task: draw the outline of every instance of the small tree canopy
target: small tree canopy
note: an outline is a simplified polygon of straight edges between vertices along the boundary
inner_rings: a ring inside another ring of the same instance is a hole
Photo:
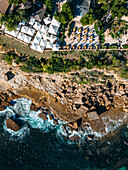
[[[10,31],[15,30],[19,23],[19,22],[24,21],[26,21],[28,16],[27,11],[25,10],[18,10],[18,8],[15,12],[8,14],[1,14],[0,23],[5,25],[7,27],[8,31]]]
[[[71,6],[70,3],[66,3],[62,5],[62,9],[61,13],[58,13],[58,12],[54,14],[55,19],[57,19],[60,23],[65,24],[67,23],[74,18],[74,11]]]
[[[83,17],[81,18],[80,22],[81,22],[83,26],[88,25],[92,25],[95,21],[95,17],[92,9],[90,9],[88,14],[87,14]]]
[[[52,12],[54,4],[54,1],[52,0],[45,0],[45,4],[49,10],[51,12]]]
[[[28,0],[9,0],[9,4],[13,4],[18,5],[21,3],[24,3]]]

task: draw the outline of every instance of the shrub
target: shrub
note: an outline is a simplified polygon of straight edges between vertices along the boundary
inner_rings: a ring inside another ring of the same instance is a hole
[[[81,22],[83,26],[87,25],[91,25],[95,22],[95,18],[92,8],[91,10],[90,8],[89,13],[85,14],[85,16],[81,18],[80,22]]]
[[[70,4],[71,3],[66,2],[68,3],[64,3],[62,6],[62,10],[61,13],[58,13],[58,12],[54,14],[55,19],[59,21],[60,23],[65,24],[67,23],[74,18],[74,10]]]
[[[107,49],[107,46],[106,45],[102,45],[102,49]]]
[[[124,50],[125,49],[128,49],[128,45],[123,45]]]
[[[104,44],[105,42],[105,35],[103,33],[99,33],[99,42],[100,44]]]
[[[45,4],[49,10],[51,12],[52,12],[54,4],[54,1],[52,0],[45,0]]]
[[[99,30],[98,32],[98,26],[96,22],[95,21],[94,26],[96,34],[98,34]]]
[[[19,24],[19,22],[24,21],[26,21],[28,17],[28,11],[24,10],[18,10],[18,8],[15,12],[8,14],[1,14],[0,23],[5,25],[9,31],[15,30],[16,28]]]
[[[112,45],[108,47],[110,48],[108,49],[117,49],[117,45]]]
[[[121,77],[124,78],[128,78],[128,67],[126,66],[125,68],[121,69],[120,74]]]
[[[20,5],[18,4],[24,3],[28,0],[9,0],[9,4]]]

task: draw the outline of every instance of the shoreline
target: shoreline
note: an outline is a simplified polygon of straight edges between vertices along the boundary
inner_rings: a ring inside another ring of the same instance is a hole
[[[101,85],[77,85],[77,83],[73,84],[68,79],[67,81],[63,79],[63,75],[62,73],[50,75],[46,73],[27,73],[27,74],[12,66],[6,65],[1,64],[2,70],[3,71],[0,76],[4,79],[1,79],[1,91],[3,82],[5,87],[4,89],[6,92],[10,89],[13,92],[17,94],[21,97],[25,97],[30,98],[35,105],[35,109],[41,107],[48,108],[49,112],[53,112],[54,117],[68,122],[67,124],[69,128],[77,132],[82,128],[86,128],[88,123],[89,123],[92,130],[97,131],[104,135],[106,131],[104,123],[107,123],[105,117],[110,118],[108,123],[111,127],[111,119],[114,123],[113,128],[114,130],[120,119],[124,121],[124,123],[128,121],[127,118],[127,87],[128,85],[126,80],[126,82],[119,80],[117,80],[115,75],[115,84],[108,83],[114,87],[118,87],[115,94],[114,90],[111,95],[111,88],[105,89],[105,85],[99,84]],[[12,79],[8,81],[5,74],[12,68],[11,72],[12,72],[16,75]],[[99,92],[101,94],[99,95],[104,96],[101,102],[102,97],[98,99]],[[126,116],[126,120],[123,120],[122,113]],[[98,107],[101,107],[101,111],[97,111]],[[99,101],[101,105],[97,105],[97,101]],[[71,96],[75,96],[76,97],[72,100]],[[63,86],[64,84],[64,89],[60,90]],[[66,74],[70,77],[70,73]],[[97,91],[99,87],[101,91]],[[81,73],[81,70],[76,72]],[[100,69],[98,73],[102,72]],[[73,90],[72,92],[72,88],[76,88]],[[65,89],[66,91],[67,94],[65,94]],[[107,100],[107,95],[109,97]],[[101,112],[103,108],[103,113]],[[86,70],[86,72],[90,70]],[[96,101],[96,105],[94,104]],[[34,104],[33,107],[34,109]],[[121,106],[126,106],[124,107]]]

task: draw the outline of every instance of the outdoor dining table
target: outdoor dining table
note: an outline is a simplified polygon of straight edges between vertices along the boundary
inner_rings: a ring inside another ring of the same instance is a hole
[[[86,28],[84,32],[87,33],[88,31]]]
[[[73,28],[73,32],[75,32],[75,28]]]
[[[75,49],[75,46],[72,46],[72,49]]]
[[[96,44],[95,48],[98,49],[98,46]]]
[[[67,46],[67,49],[69,49],[69,46]]]
[[[81,28],[79,28],[79,32],[81,32]]]
[[[80,49],[81,49],[81,46],[77,47]]]

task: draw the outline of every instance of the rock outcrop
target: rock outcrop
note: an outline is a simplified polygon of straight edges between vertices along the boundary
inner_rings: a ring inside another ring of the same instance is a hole
[[[87,127],[89,123],[91,127],[94,130],[105,134],[106,126],[106,121],[103,117],[107,116],[109,120],[115,120],[118,124],[118,120],[124,116],[128,110],[128,82],[125,80],[116,80],[112,74],[108,75],[105,75],[104,71],[95,71],[83,69],[79,71],[65,74],[61,73],[50,75],[46,73],[24,73],[18,68],[7,65],[5,62],[0,64],[0,91],[1,89],[0,98],[0,110],[4,110],[4,106],[12,106],[11,100],[15,98],[26,97],[32,100],[31,110],[37,111],[40,107],[48,108],[46,112],[50,115],[50,119],[54,118],[54,122],[58,125],[58,119],[60,119],[67,122],[68,125],[71,130],[79,131],[81,129]],[[100,83],[89,84],[85,83],[79,83],[75,80],[75,76],[79,76],[79,80],[85,78],[85,74],[88,75],[88,79],[91,80],[94,73],[94,78],[99,75]],[[43,119],[47,120],[46,114],[42,112],[38,116]],[[9,72],[9,76],[7,80],[5,77]],[[52,112],[53,116],[49,114]],[[122,120],[125,122],[126,120]]]
[[[16,131],[20,130],[20,126],[19,126],[11,119],[7,119],[6,122],[6,127],[14,131]]]

